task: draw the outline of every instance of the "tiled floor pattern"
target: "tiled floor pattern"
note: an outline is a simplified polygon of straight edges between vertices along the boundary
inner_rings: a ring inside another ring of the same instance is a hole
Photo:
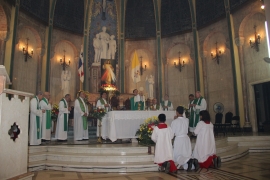
[[[49,171],[41,171],[35,172],[34,180],[88,180],[86,179],[93,180],[95,179],[100,180],[194,180],[192,179],[201,180],[248,180],[252,179],[263,180],[270,180],[270,153],[251,153],[246,156],[239,159],[224,163],[220,169],[201,169],[197,172],[187,172],[183,170],[179,170],[176,174],[167,174],[159,172],[128,173],[87,173],[71,172]]]

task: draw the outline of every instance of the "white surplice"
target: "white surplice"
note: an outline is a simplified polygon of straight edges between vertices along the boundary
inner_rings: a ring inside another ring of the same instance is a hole
[[[178,118],[172,121],[171,126],[173,132],[175,136],[173,151],[173,153],[174,161],[178,164],[182,165],[182,166],[188,162],[191,157],[192,153],[191,142],[190,144],[190,139],[187,134],[188,134],[189,121],[187,118],[183,117],[178,117]]]
[[[80,105],[80,104],[78,99],[75,100],[74,113],[74,140],[78,140],[89,139],[88,126],[88,121],[87,124],[87,128],[85,131],[83,128],[83,121],[82,117],[86,111],[88,117],[88,108],[85,104],[84,100],[80,97],[79,97],[81,100],[85,108],[85,112],[82,111]]]
[[[46,117],[47,119],[46,111],[43,113],[42,114],[42,139],[47,140],[51,140],[51,129],[52,128],[46,129]],[[43,100],[41,100],[39,104],[40,104],[40,109],[42,110],[51,110],[52,108],[51,109],[51,105],[49,102],[48,104]],[[45,98],[47,101],[47,102],[49,101]]]
[[[166,161],[173,160],[173,155],[172,144],[171,140],[173,139],[174,135],[172,131],[171,127],[168,126],[167,128],[160,129],[156,126],[153,131],[151,138],[156,144],[155,153],[154,162],[158,164]]]
[[[39,107],[39,100],[36,100],[39,98],[32,98],[30,102],[30,124],[29,135],[30,145],[40,145],[41,143],[41,132],[42,116],[42,110],[41,110],[36,107]],[[40,123],[39,127],[37,127],[36,118],[36,116],[39,116],[40,118]],[[40,137],[38,140],[37,137],[37,133],[40,133]]]
[[[215,155],[216,153],[216,148],[213,130],[213,125],[210,121],[210,124],[206,124],[204,121],[200,121],[197,125],[195,130],[194,132],[197,136],[195,147],[193,153],[193,157],[197,159],[198,159],[199,162],[205,162],[209,156]]]
[[[57,122],[55,136],[56,139],[63,140],[67,140],[67,134],[68,128],[67,131],[64,131],[64,113],[70,114],[69,113],[68,108],[68,104],[66,100],[63,97],[63,100],[64,100],[66,104],[66,108],[65,109],[65,105],[63,101],[61,101],[59,103],[59,112]],[[67,116],[67,125],[68,123],[68,114]]]

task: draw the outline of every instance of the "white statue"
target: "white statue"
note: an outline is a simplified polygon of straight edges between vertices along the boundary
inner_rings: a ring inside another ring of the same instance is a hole
[[[96,63],[100,62],[100,58],[102,49],[102,43],[101,45],[100,35],[98,34],[96,34],[96,36],[93,40],[94,52],[95,50],[94,62]]]
[[[101,42],[101,46],[102,46],[101,50],[101,54],[100,59],[107,59],[108,49],[108,45],[110,37],[111,36],[107,33],[106,32],[106,28],[104,25],[102,28],[102,32],[99,33],[100,38]]]
[[[66,94],[70,94],[70,84],[71,76],[71,72],[67,70],[63,71],[62,70],[61,79],[62,86],[63,98]]]
[[[116,47],[116,40],[114,40],[115,36],[113,35],[111,35],[110,38],[109,43],[108,58],[111,59],[115,59]]]
[[[148,77],[147,75],[146,80],[146,88],[148,91],[148,98],[153,99],[154,97],[154,92],[153,94],[154,88],[154,82],[155,84],[153,75],[151,75]]]

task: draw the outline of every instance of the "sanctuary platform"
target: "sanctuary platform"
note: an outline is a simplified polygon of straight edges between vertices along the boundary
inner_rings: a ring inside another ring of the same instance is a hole
[[[29,156],[28,169],[29,171],[50,170],[66,171],[85,172],[138,172],[157,171],[158,169],[157,165],[153,163],[154,153],[154,146],[151,146],[152,154],[148,154],[148,147],[138,145],[137,143],[124,143],[122,144],[96,144],[74,145],[69,144],[55,145],[29,146]],[[270,135],[247,134],[245,135],[230,137],[217,137],[216,139],[217,155],[221,156],[222,162],[230,161],[244,156],[250,153],[263,152],[270,152]],[[192,138],[192,147],[194,147],[196,139]],[[91,140],[83,142],[86,143],[91,142]]]

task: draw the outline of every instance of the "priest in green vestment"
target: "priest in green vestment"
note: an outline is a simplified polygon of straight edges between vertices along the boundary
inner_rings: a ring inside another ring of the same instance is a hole
[[[50,93],[48,92],[44,92],[44,96],[40,102],[40,109],[45,110],[44,114],[43,112],[42,115],[42,140],[48,141],[51,140],[51,127],[52,123],[51,116],[51,108],[52,110],[50,99]]]
[[[89,139],[88,124],[87,118],[89,113],[88,111],[88,107],[85,100],[85,95],[84,91],[80,91],[78,95],[78,97],[75,101],[74,112],[74,140],[85,140]]]
[[[41,133],[42,113],[46,112],[45,111],[40,109],[40,101],[43,97],[43,92],[40,91],[35,97],[31,99],[30,104],[30,124],[29,135],[30,145],[40,145],[41,143]]]
[[[140,96],[138,93],[138,91],[139,90],[135,89],[133,91],[134,96],[130,98],[131,110],[143,110],[144,106],[143,102],[141,101]]]
[[[106,109],[105,110],[107,113],[109,111],[111,106],[110,105],[107,101],[107,93],[105,92],[101,92],[100,96],[101,96],[98,100],[96,106],[98,108]]]
[[[70,112],[71,108],[68,103],[70,102],[71,98],[70,94],[66,94],[64,98],[60,100],[59,105],[59,112],[57,121],[55,137],[58,140],[63,141],[67,140],[68,122],[68,116]]]
[[[201,95],[200,91],[196,91],[196,95],[195,93],[196,99],[188,106],[191,108],[190,119],[189,126],[189,130],[190,132],[194,132],[195,129],[197,124],[200,120],[200,114],[199,116],[200,111],[205,110],[207,109],[207,105],[206,101]]]
[[[173,108],[173,104],[172,103],[169,99],[169,96],[167,94],[164,96],[164,100],[162,102],[161,100],[160,106],[160,110],[169,111],[175,110]]]

